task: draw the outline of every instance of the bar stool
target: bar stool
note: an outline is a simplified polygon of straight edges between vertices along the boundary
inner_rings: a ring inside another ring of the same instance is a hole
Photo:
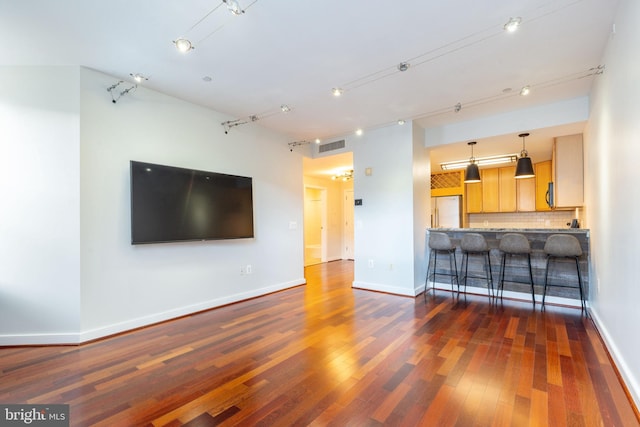
[[[517,233],[506,233],[500,240],[499,245],[499,249],[502,253],[499,286],[501,293],[500,297],[502,298],[504,287],[506,263],[507,255],[510,259],[514,256],[518,256],[522,257],[526,256],[528,264],[529,276],[529,282],[520,282],[512,280],[508,282],[517,283],[530,284],[533,303],[535,307],[535,295],[533,278],[531,260],[531,249],[529,240],[523,234]]]
[[[461,250],[463,255],[461,268],[464,272],[463,277],[463,284],[466,291],[467,278],[485,278],[487,282],[488,293],[490,297],[493,296],[493,282],[490,259],[490,252],[488,245],[484,236],[478,233],[466,233],[463,237],[460,244]],[[468,275],[468,263],[470,255],[479,255],[483,256],[484,263],[485,277]]]
[[[573,258],[575,261],[578,279],[578,286],[580,294],[581,306],[581,310],[586,313],[586,306],[583,288],[582,278],[579,263],[579,259],[582,254],[582,250],[579,242],[577,238],[571,235],[565,234],[555,234],[549,236],[545,242],[544,251],[547,256],[545,274],[545,282],[542,301],[542,308],[544,308],[547,286],[565,287],[570,288],[575,288],[575,286],[560,284],[553,285],[548,283],[548,278],[549,264],[551,260],[556,260],[562,258]]]
[[[426,301],[426,295],[428,287],[429,278],[433,277],[434,284],[433,286],[435,289],[435,277],[436,275],[450,276],[452,291],[454,290],[453,285],[454,278],[459,290],[459,284],[457,270],[457,264],[455,254],[456,247],[452,243],[448,235],[441,232],[430,232],[428,245],[430,249],[430,255],[428,265],[424,296]],[[449,272],[447,273],[437,271],[437,256],[439,252],[443,252],[449,255]],[[431,274],[430,273],[432,257],[433,259],[433,270]]]

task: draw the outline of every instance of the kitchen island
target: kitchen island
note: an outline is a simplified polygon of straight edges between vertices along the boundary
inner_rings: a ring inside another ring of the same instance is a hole
[[[427,232],[427,242],[429,232],[442,232],[447,234],[456,248],[457,269],[460,273],[462,255],[460,249],[460,242],[465,233],[478,233],[484,236],[490,249],[490,256],[494,287],[498,287],[502,254],[498,248],[501,237],[507,233],[520,233],[527,237],[532,248],[531,259],[536,300],[541,302],[545,277],[546,256],[543,249],[547,238],[553,234],[570,234],[576,237],[580,243],[583,253],[579,261],[586,301],[589,301],[589,259],[590,255],[589,230],[576,228],[554,229],[518,229],[496,228],[429,228]],[[572,259],[553,261],[549,270],[549,284],[568,284],[577,288],[549,287],[547,291],[547,302],[580,306],[580,300],[575,263]],[[525,257],[508,258],[505,278],[504,295],[525,300],[531,300],[528,269]],[[469,261],[469,276],[484,276],[484,264],[481,257],[470,256]],[[485,288],[482,292],[486,294],[486,281],[481,279],[470,277],[467,282],[470,291],[477,292],[479,288]],[[436,288],[451,289],[449,281],[441,276],[436,276]],[[449,272],[447,257],[438,257],[438,271]],[[427,285],[433,287],[433,281]],[[510,281],[521,282],[526,283],[514,283]]]

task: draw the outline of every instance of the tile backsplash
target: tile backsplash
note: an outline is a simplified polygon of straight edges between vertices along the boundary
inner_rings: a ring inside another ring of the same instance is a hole
[[[538,228],[557,229],[568,228],[568,224],[575,218],[579,219],[581,228],[583,226],[580,215],[580,209],[570,210],[543,212],[502,213],[468,214],[468,228]]]

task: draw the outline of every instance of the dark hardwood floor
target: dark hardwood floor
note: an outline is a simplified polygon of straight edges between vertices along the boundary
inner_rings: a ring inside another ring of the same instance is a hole
[[[26,347],[0,348],[0,403],[69,403],[71,425],[86,426],[203,426],[218,425],[309,426],[421,426],[639,426],[638,420],[591,321],[577,309],[548,306],[543,314],[529,303],[504,300],[503,304],[490,304],[487,295],[460,296],[440,290],[418,299],[352,289],[353,262],[341,261],[306,268],[307,285],[78,346]]]

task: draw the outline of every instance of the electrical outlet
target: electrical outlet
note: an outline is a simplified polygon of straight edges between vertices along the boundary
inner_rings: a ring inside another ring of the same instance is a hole
[[[240,275],[244,275],[246,274],[245,269],[244,265],[243,267],[242,265],[240,268]]]

